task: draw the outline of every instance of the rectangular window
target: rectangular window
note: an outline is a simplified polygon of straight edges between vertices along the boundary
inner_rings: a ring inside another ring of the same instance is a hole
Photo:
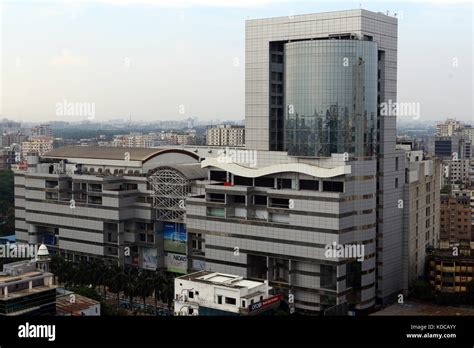
[[[218,295],[217,298],[217,302],[218,304],[222,304],[222,295]]]
[[[234,185],[251,186],[253,186],[253,180],[252,178],[248,178],[239,176],[234,176]]]
[[[323,181],[323,191],[328,192],[344,192],[344,184],[343,182],[333,181]]]
[[[275,186],[275,179],[270,177],[257,177],[259,178],[255,178],[255,186],[258,187],[267,187],[274,188]]]
[[[320,268],[320,286],[323,288],[335,290],[337,282],[336,277],[336,270],[334,266],[328,265],[321,265]]]
[[[299,189],[302,190],[313,190],[317,191],[319,188],[319,181],[317,180],[299,180]]]
[[[267,198],[266,196],[256,195],[254,197],[254,204],[257,205],[262,205],[267,206]]]
[[[227,304],[236,305],[236,300],[235,298],[225,297],[225,303]]]
[[[221,217],[225,217],[225,209],[223,208],[207,208],[207,215],[210,216]]]

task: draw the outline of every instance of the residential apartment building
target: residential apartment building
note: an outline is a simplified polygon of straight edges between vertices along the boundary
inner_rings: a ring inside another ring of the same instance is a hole
[[[434,255],[430,257],[429,266],[429,275],[430,283],[434,290],[441,292],[454,293],[461,293],[467,291],[467,283],[474,280],[474,256],[453,256],[451,251],[437,251]]]
[[[471,250],[474,250],[474,189],[470,189],[456,190],[452,190],[451,194],[455,197],[466,197],[470,200],[471,214]]]
[[[461,129],[462,127],[460,122],[455,120],[456,119],[448,119],[443,123],[441,123],[437,124],[436,129],[436,135],[442,137],[448,137],[454,135],[457,131]]]
[[[28,141],[21,142],[21,148],[22,158],[26,158],[28,154],[34,153],[39,155],[43,155],[53,150],[53,139],[50,137],[36,137],[38,138],[33,138]]]
[[[454,246],[458,246],[462,249],[470,251],[470,247],[472,235],[472,211],[470,198],[465,196],[458,196],[442,195],[441,200],[440,231],[440,245],[443,250]]]
[[[440,236],[440,200],[441,178],[441,162],[435,159],[425,159],[422,151],[407,151],[407,158],[406,162],[404,194],[400,207],[403,211],[404,217],[403,222],[404,240],[403,251],[404,249],[403,264],[403,268],[405,273],[403,289],[409,289],[413,282],[423,276],[425,272],[426,257],[429,251],[438,247],[438,243]]]
[[[470,126],[472,125],[467,125],[462,128],[461,132],[464,138],[468,140],[473,146],[474,144],[474,127]]]
[[[445,174],[448,173],[447,178],[449,179],[444,182],[450,185],[455,185],[463,187],[471,187],[471,160],[467,159],[459,159],[457,160],[445,160],[443,161],[445,168]]]
[[[155,144],[156,136],[148,134],[149,135],[137,134],[139,133],[135,134],[116,136],[112,142],[112,146],[119,147],[128,147],[147,148],[152,148]]]
[[[241,126],[229,125],[219,125],[219,126],[208,128],[206,134],[206,144],[210,146],[229,146],[233,147],[238,146],[245,146],[245,127]]]

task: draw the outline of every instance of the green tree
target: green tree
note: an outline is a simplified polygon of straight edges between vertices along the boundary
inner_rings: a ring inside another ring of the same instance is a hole
[[[466,297],[468,304],[473,305],[474,305],[474,279],[473,281],[469,281],[466,285]]]
[[[95,288],[82,285],[78,286],[73,286],[66,289],[75,293],[100,302],[101,300],[101,295],[97,292]]]
[[[173,275],[169,273],[165,273],[163,279],[164,280],[161,294],[161,298],[164,303],[167,303],[168,309],[169,310],[171,310],[171,306],[174,296],[174,279]]]
[[[131,270],[127,273],[125,273],[123,288],[125,295],[129,297],[130,310],[134,311],[133,310],[133,298],[138,295],[138,288],[137,284],[138,278],[136,271]]]
[[[428,282],[421,280],[416,280],[413,286],[412,295],[416,298],[422,300],[431,300],[435,297],[434,296],[432,292],[430,284]]]
[[[153,275],[152,281],[153,287],[153,293],[155,304],[155,308],[157,308],[157,305],[158,299],[162,300],[162,295],[164,287],[164,284],[165,280],[163,275],[159,272],[155,272]]]
[[[117,307],[119,306],[120,298],[120,292],[124,290],[124,284],[126,280],[124,270],[120,266],[114,265],[107,269],[107,276],[105,280],[107,286],[110,292],[117,294]]]
[[[146,298],[152,295],[153,291],[153,279],[152,274],[148,271],[144,270],[139,273],[137,281],[137,294],[142,298],[143,302],[143,309],[146,310]]]
[[[12,171],[8,170],[1,170],[0,173],[0,236],[11,234],[15,233],[14,222],[14,175]]]

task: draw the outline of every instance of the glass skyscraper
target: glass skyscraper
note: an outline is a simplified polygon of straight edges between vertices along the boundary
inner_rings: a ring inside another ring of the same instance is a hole
[[[357,157],[372,156],[374,152],[377,106],[377,45],[374,41],[351,40],[332,40],[293,41],[284,45],[285,116],[284,129],[284,147],[290,156],[330,157],[332,153],[347,153]]]

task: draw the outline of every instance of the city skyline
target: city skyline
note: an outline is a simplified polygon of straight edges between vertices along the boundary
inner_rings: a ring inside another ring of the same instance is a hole
[[[22,343],[31,338],[77,344],[95,339],[137,345],[143,341],[183,343],[218,342],[211,335],[222,331],[229,340],[247,340],[248,332],[259,331],[252,343],[296,345],[303,337],[315,342],[376,343],[394,341],[468,343],[472,337],[465,322],[474,317],[474,127],[472,108],[470,9],[465,2],[427,1],[374,3],[267,0],[254,1],[180,0],[170,4],[163,0],[47,0],[43,2],[0,0],[0,53],[0,278],[0,319],[6,342]],[[217,323],[189,318],[186,325],[175,325],[182,317],[215,317]],[[79,327],[58,316],[84,316]],[[318,335],[311,335],[303,323],[318,327]],[[103,330],[112,318],[117,330]],[[29,316],[50,317],[30,324]]]
[[[461,34],[469,33],[471,4],[465,2],[445,3],[441,1],[413,3],[391,1],[382,3],[349,1],[338,3],[301,1],[293,4],[285,1],[235,2],[221,6],[216,1],[183,1],[166,6],[160,1],[62,1],[47,1],[38,5],[29,1],[18,4],[5,0],[1,13],[3,21],[2,74],[0,117],[26,122],[40,122],[65,120],[73,122],[90,119],[88,113],[64,115],[57,112],[58,104],[81,103],[94,110],[94,121],[104,121],[131,116],[136,121],[184,120],[189,118],[233,120],[244,118],[245,64],[244,23],[246,19],[285,16],[291,17],[303,13],[325,12],[345,8],[363,8],[374,12],[397,13],[399,33],[398,101],[419,104],[421,120],[433,121],[450,117],[466,122],[472,119],[472,65],[472,40],[466,42]],[[105,23],[109,30],[97,30]],[[442,19],[449,25],[438,25]]]

